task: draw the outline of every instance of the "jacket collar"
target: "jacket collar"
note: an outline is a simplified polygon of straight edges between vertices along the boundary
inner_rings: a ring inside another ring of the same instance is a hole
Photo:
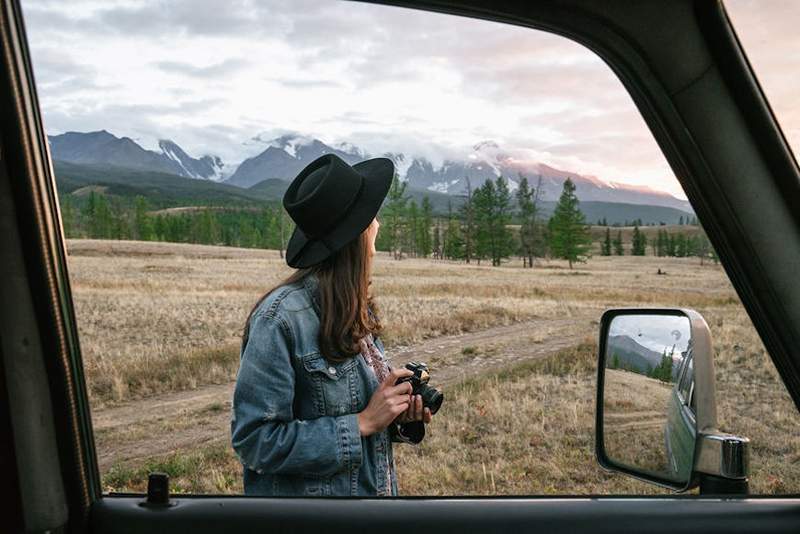
[[[304,287],[310,296],[313,305],[318,315],[321,309],[319,299],[319,282],[317,276],[312,271],[303,278],[303,283]]]

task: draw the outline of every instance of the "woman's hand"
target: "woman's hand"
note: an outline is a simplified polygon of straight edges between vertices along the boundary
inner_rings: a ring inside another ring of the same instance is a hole
[[[432,416],[430,409],[426,407],[423,410],[423,404],[421,395],[412,395],[412,399],[409,406],[406,411],[394,421],[401,424],[417,421],[424,421],[425,424],[430,423]]]
[[[359,431],[362,436],[367,436],[383,430],[399,416],[409,409],[412,389],[411,383],[405,382],[395,386],[396,381],[401,378],[413,375],[413,371],[403,368],[391,370],[389,375],[374,392],[366,408],[358,414]]]

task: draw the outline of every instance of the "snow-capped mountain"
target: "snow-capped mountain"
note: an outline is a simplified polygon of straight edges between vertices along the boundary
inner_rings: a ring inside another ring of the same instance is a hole
[[[163,154],[180,166],[183,172],[181,175],[197,179],[208,179],[214,181],[221,181],[224,177],[224,165],[221,159],[217,156],[205,155],[198,159],[193,158],[187,154],[183,149],[171,140],[159,139],[159,147]]]
[[[606,182],[596,177],[562,170],[537,162],[529,161],[515,152],[505,150],[491,140],[478,143],[464,157],[448,159],[437,165],[425,158],[401,153],[386,153],[381,156],[393,159],[398,177],[414,188],[452,195],[463,195],[468,189],[480,187],[486,180],[504,176],[512,192],[516,190],[522,177],[526,177],[531,185],[535,187],[541,177],[542,200],[556,200],[560,194],[565,180],[570,177],[575,184],[577,195],[581,200],[656,205],[691,211],[690,204],[667,193],[648,188]],[[249,187],[267,179],[291,180],[307,163],[326,153],[334,153],[351,164],[373,156],[351,144],[329,145],[315,138],[299,135],[285,135],[274,139],[253,138],[268,146],[263,152],[243,162],[225,183],[242,187]]]
[[[259,154],[243,161],[232,175],[225,182],[229,184],[244,187],[249,187],[267,179],[276,178],[287,180],[291,180],[309,163],[321,155],[333,152],[351,165],[369,157],[356,147],[346,144],[330,146],[317,139],[298,135],[284,135],[277,138],[265,141],[267,148]],[[264,142],[260,137],[253,140]]]
[[[173,141],[162,139],[158,144],[160,151],[146,150],[128,137],[120,138],[102,130],[88,133],[72,132],[48,137],[53,159],[82,164],[104,164],[141,170],[159,171],[195,179],[205,179],[247,188],[268,179],[291,180],[311,161],[326,153],[334,153],[350,164],[375,156],[350,143],[328,144],[313,137],[290,133],[272,139],[256,136],[250,140],[265,147],[259,154],[244,160],[234,171],[215,156],[192,157]],[[558,169],[533,160],[523,151],[505,149],[493,141],[482,141],[463,154],[435,163],[424,157],[409,153],[395,152],[381,154],[394,161],[398,177],[415,189],[453,195],[463,195],[469,187],[476,189],[488,179],[505,176],[512,192],[517,189],[520,178],[525,177],[533,187],[541,180],[543,200],[557,200],[564,182],[569,177],[575,184],[578,197],[583,201],[598,201],[663,206],[692,212],[688,202],[653,189],[603,181],[599,178]]]
[[[542,200],[556,200],[560,194],[565,180],[569,178],[575,183],[577,196],[584,201],[598,201],[656,205],[691,211],[689,203],[664,192],[644,187],[603,181],[596,177],[558,169],[539,162],[530,161],[503,150],[494,141],[484,141],[475,145],[470,153],[461,159],[448,159],[438,166],[423,158],[414,158],[405,175],[400,177],[414,187],[454,195],[463,195],[468,187],[475,188],[480,186],[488,179],[495,179],[501,175],[505,177],[512,192],[516,190],[522,177],[526,178],[531,186],[536,186],[541,177]]]
[[[159,140],[159,152],[145,149],[128,137],[119,138],[105,130],[93,132],[68,132],[60,135],[48,136],[52,156],[54,160],[83,164],[102,164],[134,169],[163,172],[195,179],[206,179],[220,182],[225,176],[223,163],[219,157],[207,155],[197,159],[190,156],[177,144],[169,140]]]

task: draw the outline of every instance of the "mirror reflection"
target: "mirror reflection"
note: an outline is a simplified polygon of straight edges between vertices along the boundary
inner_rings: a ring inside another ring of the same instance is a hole
[[[653,475],[676,482],[686,482],[690,476],[694,452],[695,424],[694,382],[689,319],[682,315],[637,314],[616,316],[610,323],[606,343],[603,412],[604,446],[608,459],[619,465],[646,471]]]

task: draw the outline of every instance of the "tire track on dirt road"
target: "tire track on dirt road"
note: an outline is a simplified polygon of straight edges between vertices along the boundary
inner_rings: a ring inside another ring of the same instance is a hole
[[[131,465],[143,459],[229,440],[231,399],[234,382],[208,385],[196,389],[160,395],[94,411],[92,415],[100,471],[105,472],[113,465]],[[431,367],[434,385],[443,387],[487,369],[494,370],[528,360],[542,358],[579,344],[588,336],[594,336],[598,314],[594,313],[567,318],[538,319],[472,332],[429,339],[411,346],[394,346],[386,352],[395,368],[411,361],[426,361]]]

